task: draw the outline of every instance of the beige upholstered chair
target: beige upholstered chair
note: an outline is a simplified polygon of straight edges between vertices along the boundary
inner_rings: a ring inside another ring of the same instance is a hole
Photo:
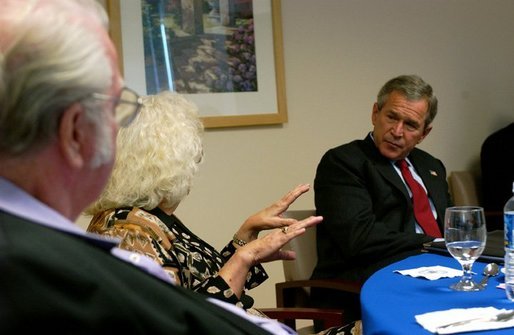
[[[477,185],[478,184],[474,175],[469,171],[452,171],[448,178],[449,186],[453,201],[456,206],[470,205],[475,206],[480,206],[480,199]]]
[[[313,307],[309,305],[310,287],[326,288],[348,292],[359,293],[362,283],[358,282],[338,280],[309,280],[317,261],[316,238],[316,229],[308,229],[306,233],[296,238],[286,245],[283,249],[290,250],[294,250],[297,256],[295,261],[283,261],[285,281],[276,284],[276,299],[278,308],[300,308]],[[330,320],[325,323],[325,328],[342,325],[346,322],[344,318],[344,310],[330,309],[314,309],[320,312],[329,313],[338,313],[335,319]],[[315,214],[315,210],[290,210],[283,214],[286,217],[292,217],[299,220]],[[289,325],[294,328],[295,324],[295,320],[282,319],[281,321]]]
[[[474,206],[482,206],[480,189],[478,179],[471,171],[452,171],[448,177],[449,190],[455,206],[463,206],[467,205]],[[486,220],[486,224],[488,228],[488,231],[497,230],[503,230],[503,212],[495,212],[485,211]]]
[[[284,273],[286,281],[303,280],[309,279],[315,266],[317,261],[316,240],[316,229],[307,229],[305,233],[289,242],[284,249],[288,250],[292,250],[296,252],[297,258],[295,261],[287,261],[283,262]],[[293,210],[285,212],[284,217],[291,217],[300,220],[317,214],[315,210]]]

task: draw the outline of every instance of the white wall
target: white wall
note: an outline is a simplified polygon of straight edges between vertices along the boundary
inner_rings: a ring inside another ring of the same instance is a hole
[[[216,247],[221,248],[247,216],[277,199],[298,183],[313,181],[316,167],[321,156],[327,149],[356,138],[363,138],[371,128],[370,113],[377,91],[384,82],[396,75],[417,73],[432,85],[439,100],[439,112],[432,132],[420,147],[443,159],[448,170],[477,169],[481,143],[489,133],[514,120],[514,0],[282,0],[282,23],[284,43],[286,86],[289,122],[281,126],[210,130],[205,135],[205,159],[190,195],[179,207],[177,214],[190,228]],[[257,307],[275,306],[274,283],[283,280],[281,263],[265,264],[271,279],[252,292]],[[313,208],[312,191],[296,202],[294,208]]]

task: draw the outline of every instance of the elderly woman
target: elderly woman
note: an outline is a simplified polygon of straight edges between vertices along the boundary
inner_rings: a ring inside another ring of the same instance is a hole
[[[254,301],[244,291],[255,287],[267,279],[267,275],[260,263],[276,260],[295,259],[292,252],[280,250],[283,245],[293,238],[303,233],[305,229],[321,222],[322,217],[311,217],[301,221],[281,217],[282,213],[301,195],[309,190],[309,185],[300,185],[272,205],[249,217],[241,226],[226,247],[220,253],[191,231],[173,214],[179,204],[189,193],[194,176],[202,159],[202,124],[198,117],[196,107],[182,96],[170,92],[144,97],[141,113],[129,127],[120,129],[117,139],[117,157],[111,177],[100,198],[86,210],[86,214],[93,215],[88,231],[121,238],[120,247],[153,257],[165,270],[175,283],[199,292],[240,306],[247,310]],[[258,239],[259,231],[273,229],[275,230]]]

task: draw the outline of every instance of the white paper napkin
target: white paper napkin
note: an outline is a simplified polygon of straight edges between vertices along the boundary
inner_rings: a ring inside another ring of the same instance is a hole
[[[459,270],[452,268],[441,266],[432,266],[428,267],[422,267],[413,269],[403,270],[396,270],[394,271],[403,275],[408,275],[414,277],[422,277],[431,280],[436,280],[442,278],[448,278],[459,277],[463,274],[462,270]]]
[[[503,321],[494,321],[478,320],[462,325],[451,326],[446,328],[438,328],[450,323],[468,320],[478,318],[485,318],[493,317],[501,312],[509,311],[504,309],[497,309],[493,307],[482,307],[480,308],[454,309],[433,312],[417,315],[415,317],[417,322],[427,330],[436,334],[450,334],[473,331],[514,327],[514,319]]]

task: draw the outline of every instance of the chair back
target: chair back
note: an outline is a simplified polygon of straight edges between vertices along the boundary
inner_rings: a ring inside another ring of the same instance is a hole
[[[296,259],[293,261],[283,261],[283,266],[285,278],[286,281],[301,280],[305,280],[309,279],[315,266],[317,261],[316,238],[316,228],[314,227],[306,230],[304,234],[292,240],[284,246],[283,250],[291,250],[296,252]],[[316,214],[316,210],[289,210],[284,213],[283,216],[300,220]]]
[[[473,174],[469,171],[452,171],[448,178],[449,186],[451,195],[455,206],[463,206],[467,205],[476,206],[480,206],[480,199],[478,191],[477,183],[476,179]]]

